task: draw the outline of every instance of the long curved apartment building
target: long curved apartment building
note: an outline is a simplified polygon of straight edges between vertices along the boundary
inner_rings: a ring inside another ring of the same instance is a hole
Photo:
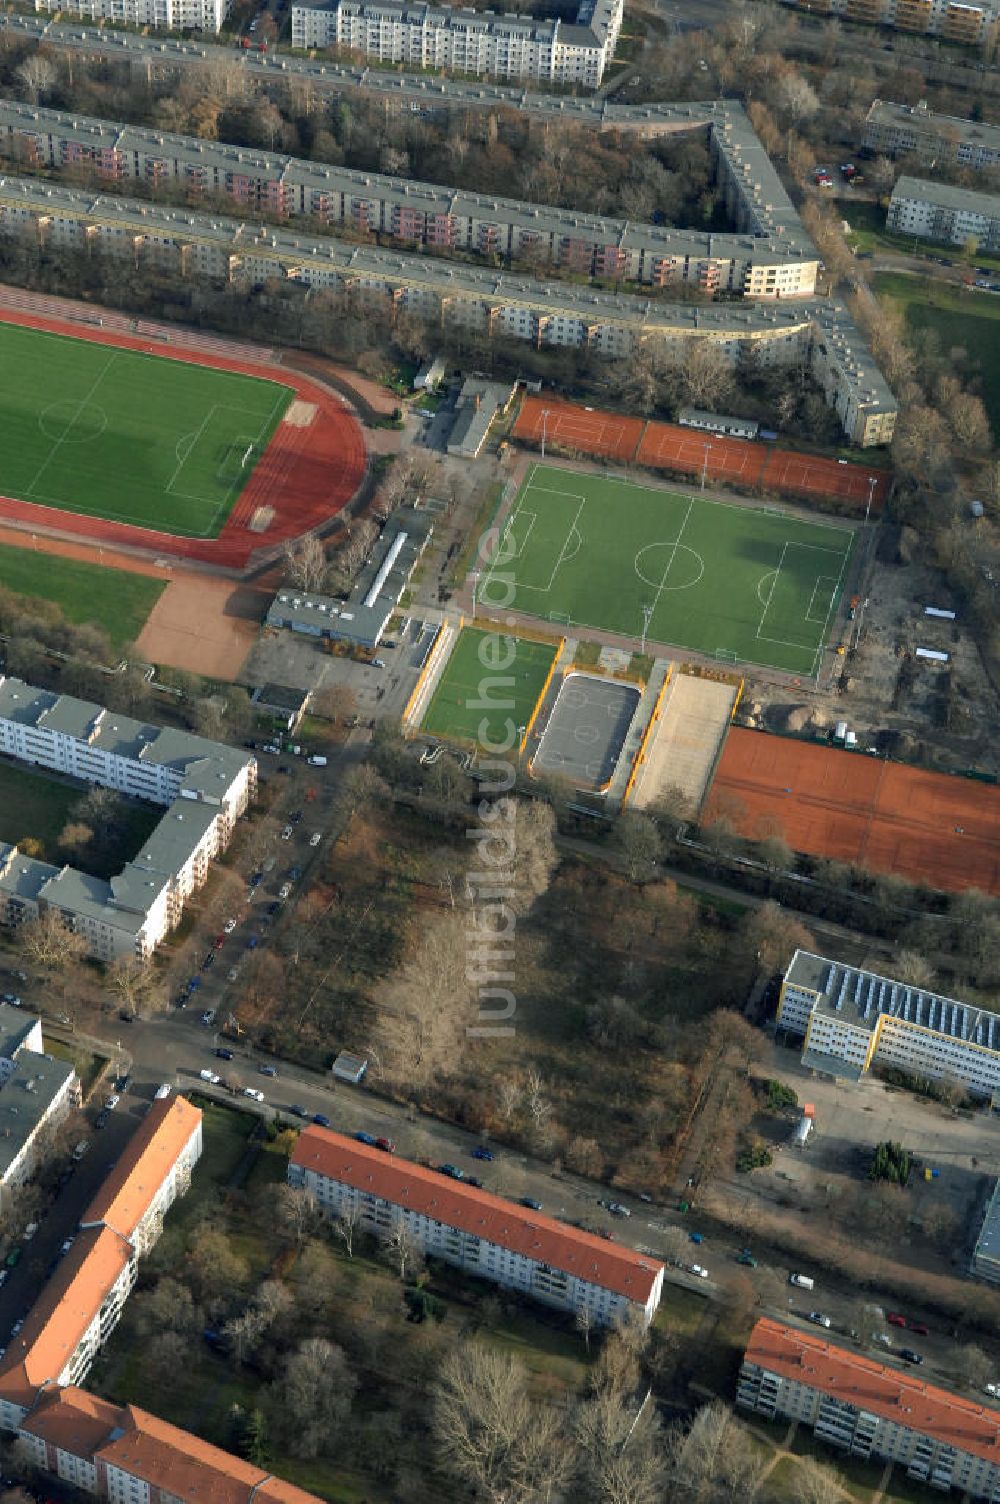
[[[242,147],[114,123],[6,100],[0,102],[0,150],[9,160],[38,169],[85,169],[112,186],[138,180],[152,187],[176,187],[193,196],[225,195],[246,213],[312,221],[322,228],[344,232],[360,241],[422,248],[438,255],[473,255],[492,265],[521,261],[551,264],[574,274],[662,289],[687,284],[706,292],[773,300],[814,294],[818,255],[779,185],[763,176],[764,150],[735,139],[735,120],[721,121],[716,131],[727,201],[741,230],[733,234],[715,234],[640,223],[463,191],[377,173],[367,173]],[[695,116],[688,128],[705,123]]]

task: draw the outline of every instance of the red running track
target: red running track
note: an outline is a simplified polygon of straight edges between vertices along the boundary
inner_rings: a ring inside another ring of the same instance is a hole
[[[345,507],[359,488],[365,471],[366,453],[361,427],[339,398],[300,373],[281,366],[202,351],[38,315],[0,308],[0,320],[186,363],[279,381],[317,409],[308,427],[297,427],[285,420],[278,427],[217,538],[191,538],[0,496],[0,518],[20,527],[46,529],[234,569],[246,569],[256,551],[267,550],[325,525]],[[273,518],[263,533],[248,530],[255,511],[262,505],[273,509]]]
[[[872,509],[877,512],[888,494],[890,474],[883,470],[779,449],[767,444],[719,436],[669,424],[642,420],[535,396],[526,397],[513,429],[513,437],[540,445],[544,425],[546,442],[554,448],[693,475],[705,475],[743,489],[773,492],[789,498],[835,497],[861,512],[867,504],[872,477]]]

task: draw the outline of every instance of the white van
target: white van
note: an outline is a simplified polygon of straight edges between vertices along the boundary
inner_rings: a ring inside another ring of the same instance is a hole
[[[170,1096],[173,1087],[167,1083],[163,1083],[157,1090],[155,1094],[155,1100],[164,1099]]]
[[[208,1069],[202,1069],[199,1074],[202,1080],[214,1085],[219,1084],[221,1078],[214,1072]]]
[[[789,1276],[789,1283],[794,1286],[808,1290],[813,1290],[815,1282],[811,1277],[798,1273],[791,1273]]]
[[[309,766],[319,767],[323,767],[327,766],[327,759],[325,756],[317,755],[310,755],[307,761]]]

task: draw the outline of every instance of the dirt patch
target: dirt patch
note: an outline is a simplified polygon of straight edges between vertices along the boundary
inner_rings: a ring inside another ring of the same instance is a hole
[[[185,573],[172,579],[151,613],[136,645],[140,652],[154,662],[222,680],[234,680],[258,636],[259,626],[271,597],[265,592],[229,581]]]

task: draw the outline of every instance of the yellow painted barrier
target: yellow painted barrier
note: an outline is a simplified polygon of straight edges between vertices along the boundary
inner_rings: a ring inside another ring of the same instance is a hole
[[[519,748],[519,755],[524,753],[528,740],[548,691],[560,657],[566,645],[566,638],[561,638],[545,681],[525,729]]]
[[[622,798],[622,808],[624,809],[632,793],[641,766],[644,761],[649,740],[661,712],[663,699],[671,680],[673,665],[671,662],[657,696],[649,721],[641,739]]]
[[[411,717],[414,713],[426,681],[435,665],[442,645],[446,637],[446,624],[442,623],[439,629],[438,635],[428,654],[427,658],[412,692],[408,700],[401,719],[404,728],[408,728]],[[464,618],[459,619],[459,631],[460,633]]]

